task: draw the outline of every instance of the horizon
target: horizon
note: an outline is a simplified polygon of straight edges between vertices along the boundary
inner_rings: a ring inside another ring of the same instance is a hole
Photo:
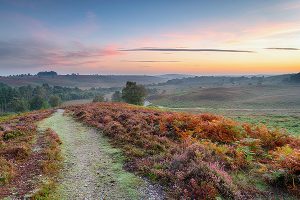
[[[107,74],[93,73],[95,74],[89,73],[79,73],[75,72],[65,73],[60,73],[56,71],[53,72],[56,72],[58,76],[75,75],[81,75],[92,76],[96,75],[103,76],[166,76],[170,75],[170,76],[174,75],[190,76],[194,77],[197,76],[201,77],[202,76],[217,76],[215,77],[222,76],[232,77],[249,76],[273,76],[282,75],[295,74],[300,73],[299,70],[297,73],[297,71],[289,73],[275,73],[263,74],[259,73],[255,74],[254,73],[244,74],[198,74],[178,73],[167,73],[157,74],[159,73],[153,74],[117,74],[119,73],[111,74]],[[32,73],[28,73],[4,74],[5,75],[0,74],[0,77],[6,77],[13,76],[26,75],[30,74],[30,76],[38,76],[36,75],[40,72],[36,72]],[[49,72],[52,70],[48,71],[47,70],[45,71],[39,71],[42,72]]]
[[[194,0],[189,2],[168,0],[162,1],[130,1],[126,0],[98,1],[92,0],[74,2],[66,0],[60,1],[50,1],[0,0],[0,26],[2,27],[0,35],[0,75],[4,76],[52,70],[63,74],[78,73],[83,74],[122,75],[159,75],[168,74],[213,75],[217,76],[228,75],[259,75],[263,74],[274,75],[296,73],[300,71],[300,0],[248,1],[198,1]]]

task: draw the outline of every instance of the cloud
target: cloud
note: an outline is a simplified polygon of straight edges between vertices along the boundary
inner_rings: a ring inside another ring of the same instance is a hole
[[[40,40],[34,39],[24,39],[21,40],[0,41],[0,64],[7,63],[19,63],[19,65],[24,65],[24,63],[31,63],[33,67],[35,65],[81,65],[95,63],[101,63],[100,58],[107,56],[112,56],[122,54],[122,52],[118,51],[116,47],[111,46],[97,47],[86,46],[77,42],[77,48],[70,48],[70,46],[61,45],[53,44],[49,41]],[[71,47],[75,47],[72,44]]]
[[[273,50],[288,50],[289,51],[300,50],[299,48],[282,48],[274,47],[276,48],[272,47],[274,48],[266,48],[264,49]]]
[[[170,63],[181,62],[183,61],[171,60],[121,60],[124,62],[128,62],[143,63]]]
[[[223,49],[200,49],[182,48],[137,48],[133,49],[124,49],[119,51],[152,51],[169,52],[222,52],[239,53],[254,53],[254,51],[245,50],[241,50]]]

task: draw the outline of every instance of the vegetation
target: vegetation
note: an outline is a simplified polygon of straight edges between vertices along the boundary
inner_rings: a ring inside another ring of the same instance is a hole
[[[257,115],[252,115],[250,114],[246,116],[242,115],[236,116],[231,116],[234,118],[238,121],[243,122],[247,122],[253,124],[263,124],[267,126],[268,128],[273,129],[283,129],[287,131],[288,133],[296,136],[300,136],[300,126],[299,122],[300,120],[300,116],[290,115],[271,114]]]
[[[105,100],[103,95],[98,95],[94,97],[93,102],[104,102]]]
[[[61,98],[59,96],[53,95],[51,97],[50,95],[49,103],[51,107],[56,107],[60,105],[61,103]]]
[[[71,87],[78,87],[84,89],[89,89],[93,87],[97,87],[101,86],[103,90],[104,89],[110,90],[110,88],[115,88],[112,91],[119,89],[124,85],[125,85],[128,80],[142,84],[151,84],[163,82],[169,79],[159,76],[123,75],[100,75],[96,74],[92,75],[81,75],[72,73],[72,74],[52,76],[41,76],[35,75],[25,74],[6,76],[0,76],[0,82],[4,83],[10,86],[17,87],[29,85],[36,86],[40,86],[44,83],[48,84],[52,86]]]
[[[52,178],[57,171],[59,166],[58,162],[61,158],[60,155],[60,151],[58,146],[60,142],[55,133],[48,129],[44,134],[37,134],[38,132],[35,122],[47,117],[53,112],[49,110],[45,110],[43,111],[39,111],[28,113],[24,113],[20,115],[12,115],[0,118],[0,183],[1,187],[0,194],[0,198],[10,196],[17,191],[16,198],[21,197],[36,188],[40,188],[40,181],[31,181],[34,180],[38,180],[37,177],[42,174],[46,176],[47,175]]]
[[[123,101],[122,97],[122,93],[119,91],[115,91],[112,96],[112,99],[110,99],[114,102],[122,102]]]
[[[296,73],[298,74],[294,74],[290,76],[290,82],[300,83],[300,73]]]
[[[44,139],[46,142],[46,144],[43,150],[42,154],[44,155],[44,159],[41,163],[41,167],[43,172],[47,177],[47,181],[42,184],[38,191],[34,193],[31,197],[31,199],[36,200],[47,200],[56,199],[55,196],[55,190],[57,187],[57,180],[59,172],[62,167],[62,158],[60,146],[62,143],[57,134],[53,130],[49,129],[46,129],[44,135]]]
[[[160,111],[118,103],[97,103],[85,105],[73,106],[68,108],[79,120],[103,130],[104,134],[113,139],[112,143],[122,148],[128,159],[126,167],[163,184],[167,187],[171,198],[196,199],[213,199],[219,197],[227,199],[276,198],[285,198],[300,194],[299,170],[300,156],[300,139],[289,135],[279,130],[270,130],[265,125],[256,126],[245,123],[239,123],[221,116],[209,114],[191,114]]]
[[[297,95],[299,89],[299,85],[265,85],[261,86],[253,85],[217,87],[213,86],[202,87],[198,85],[181,85],[177,86],[163,86],[158,93],[146,98],[156,105],[169,107],[188,108],[194,107],[209,108],[221,109],[225,108],[230,109],[285,109],[300,108],[300,95]]]
[[[41,72],[37,73],[37,76],[42,77],[54,77],[58,75],[56,72],[52,71],[44,71],[46,72]]]
[[[122,89],[122,99],[126,102],[132,104],[139,105],[143,105],[145,96],[146,96],[146,91],[145,87],[141,85],[137,85],[136,82],[132,82],[128,81],[126,84],[126,87]]]
[[[33,87],[29,85],[16,88],[13,88],[7,85],[0,83],[0,113],[9,112],[22,112],[30,110],[36,110],[50,107],[55,107],[60,105],[64,101],[82,99],[89,99],[93,98],[98,95],[101,95],[111,90],[105,90],[93,88],[89,90],[82,90],[78,88],[71,88],[56,86],[51,87],[47,83],[40,86]]]

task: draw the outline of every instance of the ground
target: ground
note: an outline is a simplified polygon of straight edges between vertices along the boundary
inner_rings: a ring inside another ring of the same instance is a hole
[[[83,125],[75,120],[71,117],[63,114],[63,110],[60,110],[52,116],[40,122],[39,126],[41,130],[50,128],[56,132],[62,141],[62,152],[64,156],[64,168],[62,174],[62,178],[59,182],[59,185],[55,195],[58,199],[86,199],[163,199],[162,190],[158,187],[150,184],[141,178],[124,170],[123,167],[124,158],[119,150],[111,146],[107,140],[97,130]]]

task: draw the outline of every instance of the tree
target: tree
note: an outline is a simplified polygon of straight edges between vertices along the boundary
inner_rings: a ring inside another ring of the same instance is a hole
[[[300,83],[300,73],[296,73],[298,74],[294,74],[290,76],[290,81],[293,82],[298,83],[296,82]]]
[[[112,101],[115,102],[121,102],[122,100],[122,95],[120,91],[115,91],[112,96]]]
[[[42,77],[54,77],[58,75],[57,72],[51,71],[43,71],[45,72],[41,72],[37,73],[37,76]]]
[[[53,95],[52,95],[49,100],[49,103],[51,107],[55,107],[60,105],[61,103],[61,98],[59,96]]]
[[[96,95],[93,100],[93,102],[104,102],[105,100],[103,95]]]
[[[122,99],[126,102],[131,104],[142,105],[143,105],[145,96],[146,96],[146,90],[144,86],[142,85],[137,85],[136,82],[132,82],[128,81],[126,84],[126,87],[122,89]]]
[[[19,99],[15,98],[12,102],[10,106],[11,106],[12,111],[19,112],[24,112],[28,110],[29,108],[29,106],[28,101],[27,101],[24,99]]]
[[[45,100],[40,96],[35,96],[35,98],[34,96],[32,100],[31,98],[30,105],[30,109],[32,110],[36,110],[44,108],[48,107],[47,106],[47,104]]]

